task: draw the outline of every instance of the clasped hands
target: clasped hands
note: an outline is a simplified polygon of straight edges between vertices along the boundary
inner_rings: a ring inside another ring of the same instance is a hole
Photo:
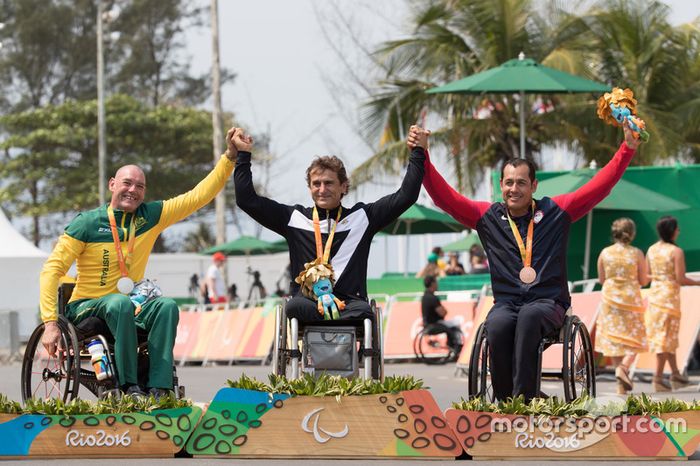
[[[235,161],[239,151],[247,152],[251,152],[253,144],[253,140],[252,136],[246,134],[242,128],[233,127],[227,131],[226,142],[227,146],[226,155],[231,161]]]
[[[416,125],[412,125],[409,129],[409,133],[407,139],[407,145],[410,150],[416,147],[420,147],[425,150],[429,150],[429,143],[428,138],[431,133],[431,131],[422,128]]]

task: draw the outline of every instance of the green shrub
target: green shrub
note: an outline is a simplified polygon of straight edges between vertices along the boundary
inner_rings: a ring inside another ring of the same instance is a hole
[[[317,377],[307,374],[298,379],[290,379],[272,374],[268,376],[269,383],[262,382],[243,374],[237,381],[227,380],[227,385],[232,388],[246,389],[272,393],[281,393],[299,396],[356,396],[389,393],[396,393],[407,390],[414,390],[423,388],[423,380],[417,380],[412,376],[387,376],[383,382],[373,380],[357,379],[349,379],[339,376],[334,376],[323,374]]]
[[[152,396],[139,398],[130,396],[116,397],[108,397],[103,400],[91,401],[76,399],[66,403],[60,399],[28,399],[24,406],[17,402],[8,400],[6,396],[0,394],[0,413],[13,414],[75,415],[100,414],[115,414],[139,412],[149,413],[155,410],[173,409],[191,406],[192,400],[178,400],[172,395],[161,397],[158,401]]]
[[[598,403],[594,397],[584,395],[573,401],[568,403],[556,397],[546,398],[535,398],[526,404],[522,395],[517,397],[495,403],[479,398],[467,400],[462,399],[452,405],[456,409],[471,411],[490,412],[498,414],[532,415],[537,416],[593,417],[601,415],[652,415],[657,416],[664,413],[668,413],[693,410],[700,410],[700,402],[696,401],[689,402],[675,399],[655,400],[643,393],[639,395],[629,395],[627,399],[618,403],[612,402],[602,405]]]

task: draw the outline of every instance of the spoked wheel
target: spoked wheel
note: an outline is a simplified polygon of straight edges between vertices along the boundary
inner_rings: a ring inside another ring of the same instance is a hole
[[[454,358],[454,352],[447,343],[448,339],[446,333],[440,333],[426,332],[426,329],[422,329],[416,336],[414,340],[414,352],[418,362],[437,365],[446,363]]]
[[[577,316],[567,317],[563,353],[563,371],[565,395],[565,401],[570,402],[586,393],[592,397],[596,396],[595,374],[592,344],[587,328]]]
[[[28,342],[23,359],[21,382],[21,392],[23,401],[33,398],[39,398],[43,399],[56,398],[69,401],[77,396],[79,388],[79,377],[80,365],[78,341],[74,328],[63,316],[59,316],[57,323],[61,333],[59,349],[56,355],[49,355],[41,341],[45,327],[43,323],[35,329]]]
[[[472,348],[468,373],[468,377],[469,399],[480,397],[491,402],[495,401],[495,395],[491,380],[489,365],[489,349],[486,337],[485,325],[482,323],[479,327],[476,334]]]
[[[280,305],[277,309],[276,316],[276,334],[273,346],[273,353],[272,357],[273,367],[273,373],[277,375],[286,376],[287,366],[289,359],[287,340],[287,325],[286,312],[284,306]]]
[[[384,381],[383,343],[382,324],[383,321],[381,308],[379,308],[374,300],[371,300],[371,306],[374,317],[372,327],[373,331],[372,342],[374,353],[372,359],[372,378],[375,380]]]

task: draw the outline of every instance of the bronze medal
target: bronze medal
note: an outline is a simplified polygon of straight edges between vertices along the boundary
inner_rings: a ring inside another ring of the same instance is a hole
[[[522,282],[526,284],[530,284],[534,282],[537,278],[537,274],[533,267],[523,267],[519,273],[519,277]]]

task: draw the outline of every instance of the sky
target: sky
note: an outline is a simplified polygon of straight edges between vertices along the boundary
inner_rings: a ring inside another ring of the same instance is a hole
[[[304,171],[313,156],[331,154],[340,156],[352,169],[372,154],[354,133],[354,128],[348,122],[359,109],[355,101],[341,109],[334,98],[344,98],[339,91],[328,88],[332,79],[343,79],[341,60],[334,54],[330,41],[323,36],[320,20],[328,25],[333,3],[345,9],[342,14],[358,25],[364,43],[375,44],[395,36],[401,23],[394,12],[404,9],[402,0],[385,0],[381,2],[357,1],[324,1],[308,0],[286,1],[259,0],[255,1],[219,0],[220,65],[233,70],[237,75],[235,82],[222,90],[223,109],[235,113],[237,122],[252,133],[269,132],[272,139],[272,151],[279,159],[273,170],[273,177],[291,181],[271,186],[271,196],[282,196],[287,203],[306,202],[309,194],[303,190]],[[211,42],[206,28],[188,37],[188,47],[193,56],[192,67],[202,73],[209,69]],[[357,60],[354,52],[339,34],[332,37],[334,46],[344,47],[349,61]],[[200,0],[200,4],[210,4]]]

